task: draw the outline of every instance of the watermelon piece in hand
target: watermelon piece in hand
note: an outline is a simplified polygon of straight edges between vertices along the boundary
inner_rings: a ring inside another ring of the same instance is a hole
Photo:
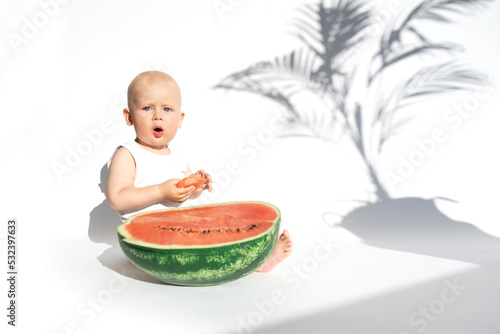
[[[206,180],[201,176],[197,174],[193,174],[188,177],[184,178],[178,182],[176,186],[179,188],[186,188],[192,186],[196,188],[198,188],[205,184]]]

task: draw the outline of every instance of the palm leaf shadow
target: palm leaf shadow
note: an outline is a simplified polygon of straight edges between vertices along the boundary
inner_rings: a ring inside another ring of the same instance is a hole
[[[406,113],[407,107],[426,101],[435,96],[457,91],[471,89],[486,83],[485,76],[456,61],[452,52],[461,49],[460,45],[445,42],[433,43],[417,29],[416,21],[429,20],[440,23],[452,22],[444,13],[463,13],[482,6],[492,0],[424,0],[407,15],[399,26],[389,24],[380,40],[379,49],[370,59],[371,65],[364,83],[366,91],[375,90],[376,79],[382,79],[387,72],[421,55],[439,54],[451,59],[421,68],[412,73],[406,69],[400,76],[400,81],[388,89],[387,97],[379,98],[378,105],[374,108],[364,102],[358,94],[353,74],[359,69],[354,66],[349,73],[344,65],[355,50],[355,46],[368,37],[362,33],[370,24],[371,11],[365,9],[360,1],[333,0],[331,7],[325,6],[323,0],[316,5],[306,5],[299,10],[300,17],[293,22],[297,30],[296,36],[302,43],[304,48],[270,62],[262,62],[226,77],[215,88],[252,92],[268,98],[286,107],[290,124],[314,127],[314,121],[326,121],[323,117],[312,118],[301,108],[296,107],[295,98],[306,90],[313,92],[330,110],[329,126],[332,132],[339,132],[351,140],[365,166],[374,188],[377,200],[353,210],[342,219],[341,226],[363,238],[367,243],[375,246],[478,263],[487,252],[475,256],[474,244],[487,245],[486,249],[499,249],[500,241],[469,224],[452,220],[441,213],[432,200],[417,198],[392,198],[381,179],[377,165],[385,144],[404,127],[411,125],[411,117]],[[406,43],[407,35],[412,37],[412,43]],[[377,60],[379,64],[375,71],[371,70]]]
[[[379,51],[375,54],[374,59],[380,58],[381,65],[369,78],[370,83],[382,72],[395,64],[417,55],[421,55],[436,51],[453,51],[461,49],[461,46],[454,43],[432,43],[415,27],[415,23],[424,20],[428,20],[443,23],[451,23],[450,19],[443,15],[443,12],[448,12],[465,14],[469,14],[471,10],[483,7],[493,0],[425,0],[414,8],[397,27],[388,25],[380,41]],[[407,45],[401,41],[406,34],[418,40],[412,45]]]
[[[397,86],[388,94],[389,98],[379,102],[380,106],[373,121],[373,127],[380,123],[380,129],[378,149],[379,154],[387,140],[394,135],[396,135],[401,128],[408,125],[412,117],[404,112],[406,107],[426,101],[434,95],[438,95],[450,92],[458,91],[487,84],[487,77],[470,69],[466,66],[452,61],[440,64],[428,66],[418,70],[413,76]]]

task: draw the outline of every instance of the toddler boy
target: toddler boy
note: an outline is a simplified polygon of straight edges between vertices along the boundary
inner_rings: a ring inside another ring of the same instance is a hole
[[[126,143],[117,148],[109,164],[109,173],[107,185],[107,196],[110,207],[114,210],[118,211],[123,222],[131,215],[139,212],[163,209],[167,207],[178,207],[187,200],[198,198],[204,190],[212,191],[212,180],[209,174],[202,170],[195,172],[205,180],[205,184],[199,188],[192,186],[179,189],[176,185],[179,180],[193,173],[182,157],[170,150],[169,143],[175,136],[183,121],[185,114],[181,109],[181,95],[179,86],[171,76],[159,71],[147,71],[136,76],[129,85],[127,94],[128,106],[122,111],[127,125],[133,126],[136,133],[136,139]],[[284,230],[280,236],[270,258],[257,270],[261,272],[267,272],[291,254],[292,244],[288,231]]]

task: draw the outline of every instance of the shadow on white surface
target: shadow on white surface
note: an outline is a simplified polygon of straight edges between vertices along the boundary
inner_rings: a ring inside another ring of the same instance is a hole
[[[427,199],[412,197],[406,198],[388,198],[354,209],[341,219],[340,225],[362,239],[366,244],[377,247],[455,260],[482,265],[500,265],[500,238],[485,233],[472,224],[453,220],[445,215],[436,207],[435,200],[443,200],[443,198]]]
[[[338,225],[363,239],[366,244],[376,247],[477,264],[479,268],[452,276],[417,284],[410,287],[339,307],[335,307],[307,316],[302,316],[280,324],[275,324],[257,329],[254,333],[259,334],[328,333],[353,334],[364,333],[377,334],[444,333],[467,334],[473,333],[490,334],[498,334],[500,330],[500,320],[496,310],[500,309],[500,239],[482,231],[472,224],[453,220],[442,213],[435,205],[435,199],[413,198],[386,199],[365,205],[352,210],[342,218]],[[366,277],[366,284],[370,285],[370,278]]]
[[[109,206],[107,199],[104,199],[102,203],[95,207],[90,213],[90,217],[88,233],[89,239],[95,243],[104,243],[110,246],[98,258],[99,262],[104,266],[120,274],[133,279],[145,282],[160,284],[167,284],[151,277],[133,265],[123,253],[118,243],[117,228],[120,224],[120,216],[113,210]],[[103,194],[105,194],[108,174],[107,165],[105,163],[101,169],[99,186]]]
[[[498,334],[500,329],[500,320],[497,313],[500,308],[500,290],[497,283],[500,279],[500,268],[489,268],[476,269],[456,276],[451,276],[355,303],[342,307],[334,308],[310,315],[289,320],[285,323],[258,329],[253,334],[296,334],[310,333],[321,334],[325,333],[352,334],[368,333],[373,334],[408,334],[413,333],[442,334],[446,333],[463,334],[479,333],[484,334]]]

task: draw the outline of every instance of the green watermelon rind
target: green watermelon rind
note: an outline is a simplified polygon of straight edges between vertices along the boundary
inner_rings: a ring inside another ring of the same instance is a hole
[[[209,205],[259,203],[272,207],[278,214],[273,226],[265,233],[245,240],[204,247],[187,248],[183,246],[178,248],[158,248],[153,245],[149,247],[143,244],[136,243],[120,233],[123,229],[119,227],[118,232],[120,246],[125,254],[135,266],[158,280],[175,285],[200,286],[206,286],[222,284],[241,278],[255,271],[267,260],[274,248],[278,237],[281,217],[279,210],[271,204],[263,202],[230,202]]]

